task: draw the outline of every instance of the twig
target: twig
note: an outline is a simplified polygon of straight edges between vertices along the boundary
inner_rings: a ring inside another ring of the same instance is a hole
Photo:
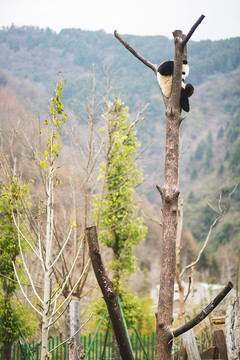
[[[158,219],[153,217],[149,217],[145,214],[143,210],[142,209],[142,213],[143,215],[146,219],[151,221],[158,225],[160,225],[162,227],[163,226],[162,222]]]
[[[114,36],[123,44],[125,48],[129,51],[137,58],[143,63],[147,66],[154,71],[155,75],[157,72],[157,66],[153,64],[147,60],[141,55],[134,50],[117,32],[117,30],[114,31]]]
[[[191,287],[191,276],[189,276],[188,289],[187,293],[185,297],[184,301],[185,303],[190,293]]]
[[[4,278],[8,280],[18,284],[18,281],[15,280],[10,277],[7,276],[1,273],[0,272],[0,277]],[[21,282],[22,285],[31,286],[31,284],[29,283],[25,283]],[[42,286],[35,285],[35,287],[40,288],[38,289],[42,289]]]
[[[52,268],[55,264],[61,255],[70,238],[72,232],[73,226],[74,225],[71,225],[68,235],[66,239],[66,240],[62,246],[60,251],[53,262],[50,264],[50,268]]]
[[[177,337],[186,332],[198,324],[208,316],[224,298],[230,291],[233,287],[233,286],[232,282],[228,282],[228,283],[215,298],[211,301],[209,305],[195,317],[183,325],[175,329],[173,329],[173,337]]]
[[[78,330],[72,335],[67,339],[59,344],[55,347],[49,351],[49,353],[53,352],[55,350],[59,347],[67,342],[73,338],[87,323],[92,317],[92,313],[90,316]]]
[[[187,43],[192,35],[196,29],[200,24],[205,17],[204,15],[201,15],[197,22],[194,24],[190,30],[187,35],[182,42],[182,47],[184,47]]]
[[[219,216],[219,217],[215,219],[213,223],[211,225],[209,229],[209,231],[204,243],[201,249],[198,254],[197,259],[190,264],[184,267],[180,275],[180,277],[182,277],[185,271],[190,268],[196,265],[198,262],[203,252],[207,245],[212,232],[212,230],[217,223],[222,219],[222,215]]]
[[[50,320],[49,321],[48,327],[52,325],[53,322],[55,322],[55,320],[51,322],[50,321],[55,314],[59,312],[60,308],[66,303],[74,291],[77,286],[79,282],[82,278],[89,264],[90,260],[89,258],[88,261],[78,280],[77,281],[68,295],[65,299],[58,307],[55,312],[52,312],[52,313],[49,317]],[[65,285],[65,283],[63,286],[62,284],[62,288],[63,290]],[[60,294],[59,292],[58,297],[59,299]],[[62,289],[61,291],[62,294]]]

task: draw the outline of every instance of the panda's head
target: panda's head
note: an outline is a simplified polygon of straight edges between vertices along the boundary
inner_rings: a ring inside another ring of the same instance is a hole
[[[183,60],[182,73],[182,88],[185,88],[185,83],[186,77],[187,77],[189,73],[189,69],[188,62],[185,60]]]

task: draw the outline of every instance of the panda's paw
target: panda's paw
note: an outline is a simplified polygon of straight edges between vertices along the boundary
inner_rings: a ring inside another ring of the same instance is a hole
[[[193,85],[189,84],[186,84],[185,91],[186,96],[188,97],[192,96],[193,92],[194,94],[194,89]]]
[[[181,109],[185,111],[185,112],[189,112],[190,111],[190,107],[188,99],[184,100],[186,101],[181,101],[180,103]]]

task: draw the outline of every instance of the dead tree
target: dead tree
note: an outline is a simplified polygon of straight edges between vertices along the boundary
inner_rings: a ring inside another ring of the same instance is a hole
[[[174,69],[171,95],[167,99],[163,94],[163,98],[166,108],[166,141],[165,164],[165,173],[164,184],[161,188],[158,184],[157,188],[161,195],[162,201],[163,223],[163,237],[161,270],[159,300],[158,309],[156,316],[156,337],[155,360],[171,360],[172,339],[191,329],[205,318],[219,303],[233,287],[231,281],[227,285],[211,303],[192,320],[176,329],[172,329],[173,299],[176,259],[177,214],[179,193],[178,182],[179,144],[179,128],[182,121],[181,112],[180,100],[182,81],[182,68],[183,60],[187,60],[187,54],[186,45],[194,31],[204,18],[203,14],[189,32],[187,36],[183,35],[181,30],[173,31],[175,46]],[[133,356],[126,331],[120,311],[116,295],[112,285],[106,274],[101,258],[98,242],[96,227],[94,226],[86,229],[86,237],[88,242],[90,255],[94,271],[108,309],[109,313],[122,359],[131,360]],[[115,31],[114,35],[129,51],[147,66],[153,70],[157,76],[158,66],[151,63],[139,54]]]
[[[182,65],[184,60],[187,60],[187,51],[186,44],[199,24],[200,24],[204,17],[203,14],[193,26],[187,35],[183,35],[181,30],[176,30],[173,32],[175,48],[173,77],[171,94],[169,99],[162,94],[166,109],[166,140],[165,157],[164,184],[162,187],[157,184],[157,188],[160,193],[162,201],[163,229],[160,287],[158,306],[158,310],[156,316],[156,339],[155,360],[171,359],[172,338],[175,336],[172,329],[173,303],[174,285],[176,261],[176,245],[177,223],[178,200],[180,192],[178,185],[179,151],[179,129],[182,121],[180,101],[182,74]],[[158,67],[145,59],[139,54],[115,31],[115,36],[125,47],[129,51],[142,62],[154,71],[157,76]]]

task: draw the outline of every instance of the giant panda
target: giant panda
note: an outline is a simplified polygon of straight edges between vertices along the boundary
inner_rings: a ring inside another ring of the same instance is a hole
[[[172,86],[172,82],[174,66],[174,62],[173,60],[169,60],[164,62],[158,67],[157,74],[157,79],[161,90],[163,94],[166,98],[169,98],[171,94]],[[186,60],[183,61],[182,72],[182,83],[180,101],[180,106],[184,111],[189,112],[190,109],[189,102],[188,98],[192,95],[194,91],[194,87],[190,84],[185,85],[185,80],[189,73],[189,68],[188,64]]]

